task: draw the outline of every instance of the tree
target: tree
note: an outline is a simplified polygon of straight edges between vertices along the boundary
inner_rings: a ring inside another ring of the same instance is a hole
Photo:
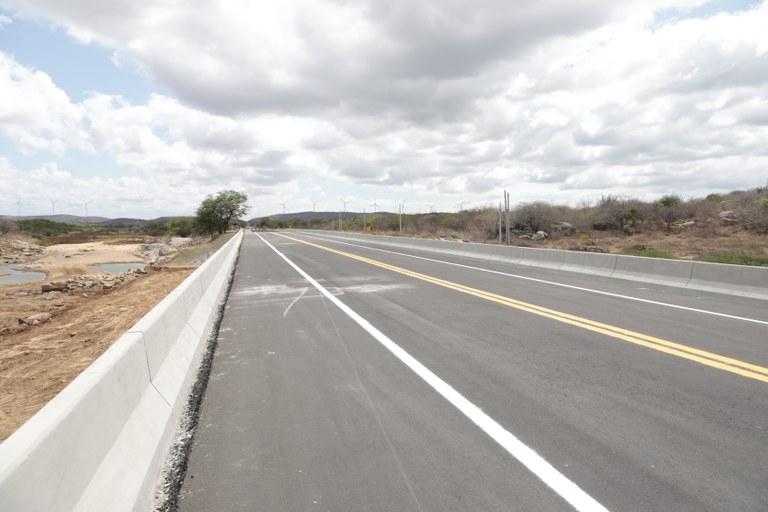
[[[240,192],[232,190],[224,190],[218,192],[215,197],[209,195],[201,204],[196,211],[195,224],[196,230],[202,234],[225,233],[227,229],[233,221],[237,221],[242,216],[248,213],[250,208],[247,204],[247,196]]]

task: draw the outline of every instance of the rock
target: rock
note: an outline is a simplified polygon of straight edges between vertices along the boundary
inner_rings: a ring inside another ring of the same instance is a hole
[[[32,315],[23,319],[19,319],[19,323],[22,323],[28,325],[37,325],[48,321],[51,319],[51,315],[48,313],[37,313],[39,314]]]
[[[531,240],[536,241],[542,240],[548,238],[549,235],[545,232],[543,231],[538,231],[533,235],[531,236]]]
[[[617,230],[618,226],[616,223],[608,221],[601,221],[593,223],[593,229],[598,231],[602,231]]]
[[[53,283],[41,285],[41,290],[43,293],[50,292],[58,291],[59,292],[68,290],[68,285],[64,282],[51,282]]]
[[[533,238],[529,235],[523,234],[525,235],[520,235],[519,234],[518,239],[526,239],[530,240]]]
[[[736,212],[732,211],[723,211],[718,214],[718,217],[722,222],[730,224],[737,223],[738,219]]]
[[[551,227],[552,231],[559,232],[569,232],[574,230],[573,224],[563,221],[552,222]]]

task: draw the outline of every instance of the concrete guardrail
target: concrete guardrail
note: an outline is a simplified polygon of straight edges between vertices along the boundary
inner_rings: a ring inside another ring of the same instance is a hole
[[[156,485],[186,403],[203,350],[210,335],[233,270],[243,235],[241,231],[209,259],[116,342],[108,350],[26,423],[0,445],[0,509],[4,512],[104,511],[150,511]]]
[[[615,279],[621,279],[768,300],[768,268],[712,263],[583,252],[519,247],[500,245],[362,234],[344,233],[325,231],[324,235],[336,236],[342,239],[362,241],[367,240],[390,246],[455,255],[590,274]]]

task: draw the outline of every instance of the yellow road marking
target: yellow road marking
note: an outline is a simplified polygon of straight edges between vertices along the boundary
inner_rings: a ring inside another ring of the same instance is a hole
[[[353,259],[437,285],[517,309],[605,335],[700,363],[712,367],[764,382],[768,383],[768,368],[666,340],[554,310],[521,301],[430,276],[372,259],[320,245],[285,235],[275,233],[279,236],[332,253]]]

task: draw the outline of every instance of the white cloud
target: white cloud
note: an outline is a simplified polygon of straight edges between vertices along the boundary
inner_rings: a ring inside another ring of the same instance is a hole
[[[140,105],[97,92],[81,103],[73,103],[42,70],[28,69],[0,52],[0,132],[27,153],[50,154],[53,160],[76,151],[93,151],[109,157],[133,179],[188,190],[189,196],[225,185],[250,190],[256,201],[270,201],[272,212],[287,197],[295,204],[315,186],[335,188],[328,196],[403,196],[436,204],[435,191],[448,195],[447,204],[472,197],[477,204],[495,201],[500,189],[513,184],[518,200],[544,199],[573,201],[608,190],[641,196],[751,186],[764,182],[768,171],[768,30],[768,1],[745,11],[702,18],[656,20],[658,11],[688,12],[706,2],[694,0],[625,1],[607,4],[601,1],[519,3],[489,0],[472,3],[442,0],[345,2],[302,0],[273,3],[238,1],[207,2],[193,9],[179,0],[163,0],[141,8],[126,0],[99,7],[82,1],[0,0],[18,15],[44,17],[63,26],[81,41],[108,45],[120,62],[128,62],[171,92]]]
[[[77,108],[72,105],[65,92],[55,86],[48,75],[41,71],[24,67],[0,51],[0,133],[18,143],[21,151],[27,153],[42,151],[49,151],[61,157],[67,146],[85,150],[91,149],[88,135],[80,128],[81,116]]]

